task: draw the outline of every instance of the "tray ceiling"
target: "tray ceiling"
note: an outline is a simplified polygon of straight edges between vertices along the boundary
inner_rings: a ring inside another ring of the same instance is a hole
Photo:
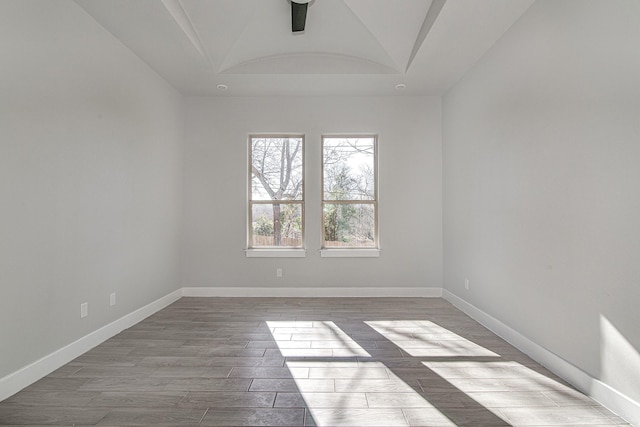
[[[440,95],[457,81],[500,37],[531,4],[532,0],[313,0],[308,7],[306,30],[301,33],[292,33],[289,0],[75,0],[80,6],[131,50],[184,95],[237,95],[244,96],[283,95],[371,95],[400,94],[394,87],[398,84],[406,85],[403,95]],[[221,83],[229,88],[225,92],[216,88]]]

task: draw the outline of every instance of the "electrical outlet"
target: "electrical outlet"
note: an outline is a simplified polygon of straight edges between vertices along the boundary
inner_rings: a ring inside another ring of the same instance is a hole
[[[466,290],[469,290],[470,289],[470,285],[469,280],[470,279],[466,278],[465,279],[464,285]]]
[[[116,293],[111,293],[110,296],[110,306],[112,306],[116,305]]]
[[[276,271],[276,277],[280,278],[283,277],[283,269],[281,268],[277,268]]]
[[[80,309],[80,314],[81,318],[87,317],[88,315],[88,303],[86,302],[84,303],[82,303]]]

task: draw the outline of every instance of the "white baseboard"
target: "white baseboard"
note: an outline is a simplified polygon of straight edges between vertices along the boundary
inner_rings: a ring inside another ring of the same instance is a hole
[[[442,288],[438,287],[359,288],[345,287],[325,288],[321,287],[307,288],[268,288],[246,287],[186,287],[177,290],[100,328],[16,371],[0,379],[0,402],[42,378],[98,345],[122,331],[134,325],[176,301],[183,296],[192,297],[442,297]]]
[[[640,404],[602,382],[594,378],[558,356],[527,338],[518,332],[452,293],[439,287],[404,287],[364,288],[344,287],[324,288],[318,287],[306,288],[204,287],[184,287],[110,323],[62,348],[0,379],[0,401],[4,400],[122,331],[134,325],[179,299],[183,296],[188,297],[443,297],[455,306],[516,347],[572,384],[585,393],[634,425],[640,426]]]
[[[456,307],[541,364],[576,387],[585,394],[620,416],[635,426],[640,426],[640,404],[606,384],[588,374],[564,359],[534,342],[510,327],[449,291],[445,289],[442,296]]]
[[[0,401],[4,400],[59,368],[103,342],[169,305],[182,297],[182,288],[173,292],[134,311],[94,331],[24,367],[0,379]]]
[[[305,297],[313,297],[442,297],[442,288],[438,287],[324,287],[313,287],[297,288],[279,287],[275,288],[257,287],[183,287],[183,296],[188,297]]]

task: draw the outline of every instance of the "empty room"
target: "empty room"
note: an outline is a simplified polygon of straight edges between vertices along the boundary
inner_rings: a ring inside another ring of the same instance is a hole
[[[0,0],[0,426],[39,426],[640,426],[640,1],[627,0]]]

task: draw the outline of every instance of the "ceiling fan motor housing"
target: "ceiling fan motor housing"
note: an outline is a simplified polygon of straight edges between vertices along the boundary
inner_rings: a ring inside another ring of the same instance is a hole
[[[305,26],[308,4],[311,0],[291,0],[291,8],[292,28],[292,32],[301,32],[305,30]]]

